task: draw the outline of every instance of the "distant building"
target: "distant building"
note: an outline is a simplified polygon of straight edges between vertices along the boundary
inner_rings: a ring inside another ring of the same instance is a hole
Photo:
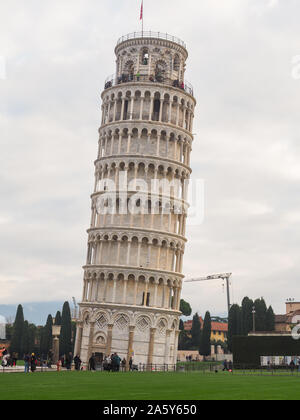
[[[228,323],[222,322],[216,322],[212,321],[211,324],[211,341],[220,341],[224,342],[227,340],[228,334]],[[186,331],[190,331],[192,327],[192,320],[191,320],[184,322],[184,328]],[[202,330],[203,328],[204,321],[202,317],[199,317],[200,325]]]
[[[300,302],[287,302],[286,305],[286,314],[284,315],[275,315],[275,331],[278,332],[286,332],[291,333],[291,331],[294,325],[298,323],[296,317],[299,317],[299,321],[300,319]]]

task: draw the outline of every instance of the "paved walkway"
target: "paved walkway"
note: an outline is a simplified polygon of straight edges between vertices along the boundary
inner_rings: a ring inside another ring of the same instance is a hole
[[[0,367],[0,374],[3,373],[23,373],[24,371],[24,366],[17,366],[15,367]],[[36,368],[36,372],[53,372],[57,370],[56,366],[52,366],[52,368],[42,367],[38,367]]]

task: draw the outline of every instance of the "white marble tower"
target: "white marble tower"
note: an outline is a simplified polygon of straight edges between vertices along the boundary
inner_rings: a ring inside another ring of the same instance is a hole
[[[75,353],[80,355],[83,362],[87,362],[92,353],[96,353],[100,358],[115,352],[127,360],[132,356],[135,364],[176,364],[179,331],[180,301],[183,277],[182,271],[183,257],[186,242],[187,186],[191,174],[190,159],[193,138],[192,131],[195,103],[192,87],[185,80],[185,65],[188,55],[185,44],[177,38],[161,33],[146,32],[131,34],[120,39],[115,49],[117,66],[115,75],[107,79],[102,96],[102,120],[99,132],[99,151],[95,166],[95,188],[92,197],[92,210],[91,225],[88,231],[88,253],[84,273],[84,287],[76,338]],[[168,195],[162,187],[164,180],[171,184]],[[111,190],[114,198],[110,199]]]

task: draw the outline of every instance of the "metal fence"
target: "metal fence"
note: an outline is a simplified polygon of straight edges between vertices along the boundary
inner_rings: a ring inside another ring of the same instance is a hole
[[[123,365],[118,368],[114,368],[110,365],[109,369],[101,364],[96,365],[94,370],[100,372],[118,372],[122,373],[129,372],[135,373],[144,372],[183,373],[216,374],[232,375],[235,376],[239,375],[248,376],[257,376],[282,377],[289,376],[300,377],[300,367],[280,366],[258,366],[243,364],[234,364],[226,369],[225,369],[223,364],[217,363],[185,362],[187,363],[167,364],[143,364],[133,365],[131,369]],[[24,366],[17,367],[19,368],[7,367],[3,367],[0,369],[0,373],[20,373],[24,372]],[[53,364],[51,368],[49,368],[45,365],[37,367],[36,372],[54,372],[58,369]],[[83,371],[89,370],[88,364],[82,364],[81,367]],[[65,371],[68,369],[62,368],[61,371]],[[73,371],[75,369],[73,364],[72,369]]]
[[[153,38],[171,41],[180,45],[186,49],[186,44],[180,39],[167,33],[158,32],[152,31],[142,31],[140,32],[134,32],[123,36],[118,39],[117,45],[118,45],[125,41],[140,38]]]

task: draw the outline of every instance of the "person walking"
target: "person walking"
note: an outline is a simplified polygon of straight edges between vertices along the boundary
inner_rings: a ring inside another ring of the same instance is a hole
[[[14,352],[13,352],[12,357],[12,362],[14,367],[17,366],[18,356],[19,358],[18,353]]]
[[[52,350],[53,349],[50,349],[47,356],[47,367],[50,368],[51,368],[53,362],[53,358],[54,354]]]
[[[134,358],[130,357],[129,364],[129,370],[132,371],[133,369],[133,359]]]
[[[89,370],[93,371],[97,370],[95,368],[95,354],[93,353],[89,360]]]
[[[106,359],[106,370],[110,372],[112,369],[112,361],[110,356],[107,356]]]
[[[75,366],[75,370],[78,371],[80,371],[82,361],[81,360],[79,356],[80,355],[76,355],[74,359]]]
[[[125,372],[126,370],[126,365],[127,363],[125,358],[123,358],[122,363],[122,371]]]
[[[228,370],[228,365],[227,360],[224,360],[223,365],[223,372]]]
[[[33,374],[36,370],[37,364],[37,359],[34,353],[32,353],[30,360],[31,371]]]
[[[71,370],[72,364],[73,356],[71,352],[69,352],[66,356],[65,361],[66,359],[66,366],[67,370]]]
[[[116,363],[115,354],[112,354],[111,357],[111,371],[114,372],[116,371]]]
[[[121,359],[118,355],[119,354],[115,353],[115,361],[116,371],[118,372],[120,371]]]
[[[24,371],[25,373],[29,373],[30,358],[29,354],[25,354],[24,359]]]

